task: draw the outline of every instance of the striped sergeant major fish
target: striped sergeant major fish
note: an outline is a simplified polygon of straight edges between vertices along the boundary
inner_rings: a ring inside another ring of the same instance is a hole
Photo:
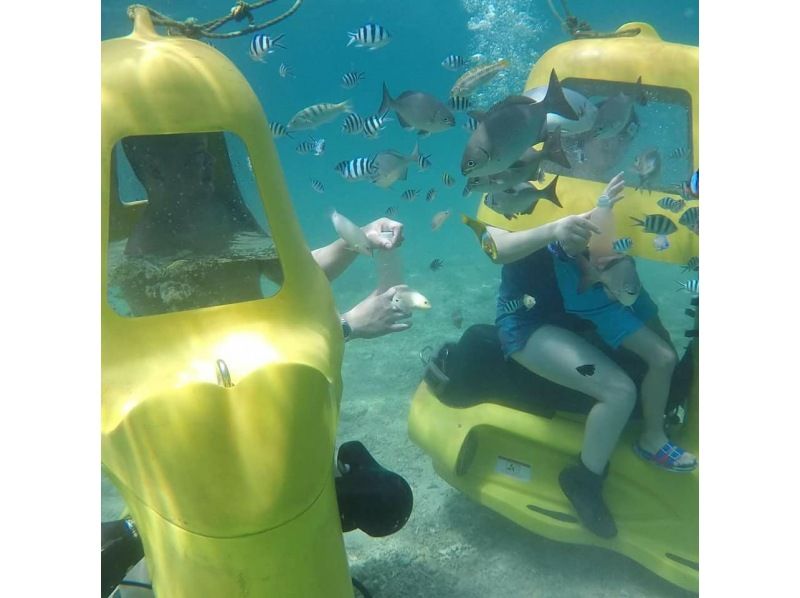
[[[297,153],[302,154],[307,154],[315,151],[315,149],[317,146],[317,140],[312,137],[308,140],[300,143],[295,148]],[[322,140],[323,144],[324,147],[324,140]]]
[[[430,158],[431,154],[423,155],[425,154],[420,154],[418,160],[419,167],[422,172],[430,168],[432,164]]]
[[[634,217],[629,217],[636,223],[632,226],[642,226],[646,232],[658,235],[668,235],[677,231],[677,227],[671,219],[666,216],[658,214],[645,215],[644,220],[638,219]]]
[[[687,271],[699,271],[699,257],[695,256],[690,258],[688,262],[684,265],[682,271],[686,272]]]
[[[360,157],[345,161],[341,161],[334,167],[347,181],[355,181],[367,179],[377,174],[377,168],[374,157]]]
[[[356,134],[362,131],[364,124],[364,120],[355,113],[349,113],[345,119],[342,126],[342,132],[349,134]]]
[[[449,104],[452,109],[458,111],[465,111],[471,108],[472,106],[470,97],[464,96],[451,96],[449,99]]]
[[[455,180],[452,176],[445,172],[442,176],[442,180],[445,185],[449,187],[451,187],[455,184]]]
[[[475,131],[478,126],[478,121],[474,117],[470,116],[468,118],[462,126],[465,130],[470,131]]]
[[[254,60],[261,62],[263,62],[266,57],[266,55],[274,52],[276,48],[286,49],[286,47],[279,42],[285,35],[284,33],[273,38],[264,34],[255,34],[251,41],[249,52],[250,57]]]
[[[341,86],[346,89],[351,89],[355,87],[359,82],[365,78],[365,72],[360,72],[352,71],[345,73],[342,77],[341,82]]]
[[[674,159],[679,159],[688,156],[690,152],[690,148],[686,147],[677,147],[669,154],[669,158]]]
[[[379,133],[384,127],[386,122],[392,120],[387,117],[387,113],[376,115],[367,117],[363,122],[363,132],[364,136],[371,139],[375,139],[378,137]]]
[[[318,180],[316,179],[311,179],[311,185],[312,189],[319,193],[324,193],[325,191],[323,184]]]
[[[270,122],[269,125],[270,130],[274,138],[280,138],[286,136],[292,139],[292,136],[287,130],[285,126],[279,123],[275,122]]]
[[[694,233],[699,235],[699,207],[690,207],[681,216],[678,223],[683,225],[690,229]]]
[[[679,286],[676,291],[684,290],[688,291],[693,294],[699,294],[699,279],[690,279],[685,281],[676,281]]]
[[[624,253],[630,249],[633,245],[633,241],[630,237],[626,237],[617,239],[612,242],[612,247],[615,252],[620,253]]]
[[[473,63],[483,58],[482,54],[475,54],[466,59],[459,55],[452,54],[445,57],[445,59],[441,62],[441,66],[448,70],[455,71],[465,66],[469,62]]]
[[[349,39],[347,46],[354,44],[358,47],[365,47],[374,50],[384,46],[389,43],[391,37],[388,31],[380,25],[375,23],[368,23],[360,27],[355,33],[348,32]]]
[[[685,208],[685,200],[681,199],[679,200],[666,196],[657,201],[657,205],[662,208],[670,211],[674,213],[677,213],[681,211]]]
[[[527,294],[525,294],[518,298],[509,300],[498,300],[498,312],[502,314],[511,314],[523,309],[527,311],[531,309],[535,306],[536,302],[535,298]]]
[[[284,78],[289,77],[294,77],[294,74],[292,68],[284,63],[280,63],[279,72],[280,77]]]
[[[431,202],[436,196],[437,192],[435,188],[432,188],[428,190],[428,191],[425,198],[427,202]]]
[[[409,189],[405,191],[404,191],[401,196],[404,200],[408,201],[412,201],[416,198],[419,193],[419,190],[415,189]]]

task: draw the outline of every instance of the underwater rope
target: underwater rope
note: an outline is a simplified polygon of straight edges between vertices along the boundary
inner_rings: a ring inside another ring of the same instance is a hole
[[[254,24],[255,19],[251,11],[277,0],[261,0],[251,3],[241,0],[237,0],[228,14],[208,22],[200,24],[195,17],[190,17],[181,22],[170,18],[147,6],[138,4],[129,6],[127,10],[128,17],[133,21],[135,8],[143,8],[148,11],[154,25],[166,26],[170,35],[176,34],[195,39],[203,37],[217,39],[228,39],[252,33],[274,25],[286,19],[298,10],[303,0],[295,0],[294,4],[283,14],[259,24]],[[250,25],[241,30],[225,33],[216,33],[212,31],[233,20],[237,22],[246,19]]]
[[[561,0],[562,5],[564,10],[565,18],[562,18],[553,5],[552,0],[547,0],[551,11],[561,24],[563,30],[571,35],[575,39],[602,38],[631,37],[637,35],[642,31],[638,28],[634,28],[619,32],[615,32],[605,33],[593,31],[591,25],[585,21],[580,21],[571,12],[567,4],[566,0]]]

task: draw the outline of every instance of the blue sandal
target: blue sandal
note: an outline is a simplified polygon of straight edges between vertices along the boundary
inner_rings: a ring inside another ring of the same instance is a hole
[[[668,441],[655,453],[651,453],[640,447],[638,442],[634,443],[633,448],[634,452],[641,458],[663,469],[674,472],[688,472],[697,468],[697,461],[687,464],[678,464],[679,459],[687,451]]]

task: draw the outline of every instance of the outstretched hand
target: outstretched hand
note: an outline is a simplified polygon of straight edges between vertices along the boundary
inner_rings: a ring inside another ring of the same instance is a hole
[[[608,197],[610,207],[619,201],[625,196],[622,194],[625,184],[624,175],[624,171],[621,171],[610,180],[602,195]]]
[[[401,245],[403,241],[403,224],[388,218],[382,217],[366,225],[362,228],[368,239],[374,248],[387,249],[392,249]],[[381,233],[391,233],[391,235],[386,235]]]
[[[397,291],[407,289],[407,285],[396,285],[381,293],[374,291],[343,316],[352,329],[352,338],[373,338],[396,332],[407,330],[413,323],[401,321],[411,317],[411,313],[404,311],[393,304],[392,300]]]

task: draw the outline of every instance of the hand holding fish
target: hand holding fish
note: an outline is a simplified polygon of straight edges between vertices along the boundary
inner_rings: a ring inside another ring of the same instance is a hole
[[[583,251],[587,245],[592,233],[600,233],[599,228],[589,220],[589,213],[579,215],[573,215],[565,217],[555,222],[554,233],[555,240],[560,244],[562,248],[568,255],[573,256]]]
[[[407,288],[406,285],[399,285],[388,288],[384,293],[373,292],[343,316],[352,329],[352,338],[374,338],[394,332],[406,330],[411,327],[412,323],[401,321],[411,317],[411,312],[397,309],[394,305],[393,300],[396,293]]]
[[[388,250],[401,246],[404,239],[403,234],[403,224],[385,217],[382,217],[362,227],[363,232],[365,233],[367,238],[374,247]],[[391,233],[391,237],[382,233]]]

